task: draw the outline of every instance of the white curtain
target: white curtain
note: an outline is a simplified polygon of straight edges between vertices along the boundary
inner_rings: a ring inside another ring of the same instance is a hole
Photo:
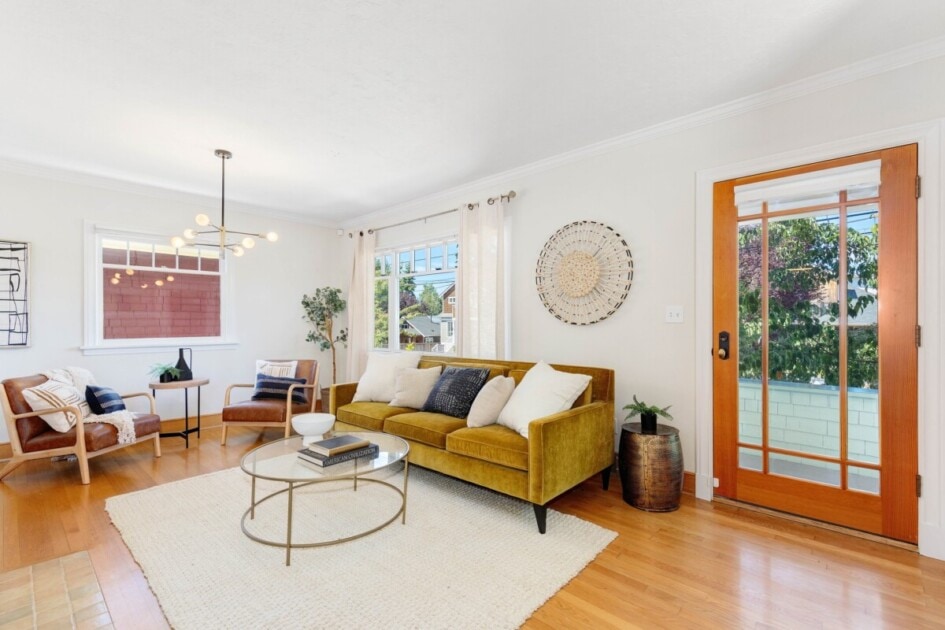
[[[506,351],[505,262],[504,215],[504,205],[500,199],[493,204],[483,204],[471,210],[465,208],[461,209],[460,232],[460,261],[458,289],[461,297],[459,301],[459,354],[463,356],[490,359],[504,359]]]
[[[354,382],[359,380],[366,366],[367,356],[372,347],[373,313],[373,294],[375,234],[366,230],[362,231],[354,230],[351,235],[354,240],[354,262],[348,302],[348,353],[346,371],[346,382]]]

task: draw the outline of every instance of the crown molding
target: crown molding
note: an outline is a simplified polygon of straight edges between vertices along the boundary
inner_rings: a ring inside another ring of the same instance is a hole
[[[219,208],[220,198],[200,193],[170,188],[58,167],[43,165],[37,163],[4,159],[0,159],[0,171],[20,175],[132,194],[211,209]],[[290,211],[267,208],[232,200],[227,200],[227,209],[246,214],[266,217],[333,229],[337,227],[336,223],[323,220],[307,215]]]
[[[945,36],[915,44],[742,98],[696,112],[537,161],[426,196],[402,203],[359,217],[356,222],[359,226],[397,216],[403,219],[406,214],[420,206],[441,201],[478,201],[474,199],[462,200],[463,195],[480,194],[482,189],[492,186],[509,185],[510,181],[585,159],[625,148],[760,109],[932,59],[945,56]],[[345,227],[353,227],[349,222]]]

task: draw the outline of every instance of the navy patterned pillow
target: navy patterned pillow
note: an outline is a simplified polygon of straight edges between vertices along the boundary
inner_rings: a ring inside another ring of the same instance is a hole
[[[102,415],[126,409],[125,405],[120,395],[114,390],[110,388],[93,385],[88,385],[85,392],[86,400],[94,415]]]
[[[479,392],[485,384],[489,375],[489,368],[469,368],[447,367],[441,375],[423,406],[423,411],[437,412],[458,418],[466,418],[473,402]]]
[[[285,400],[289,387],[294,384],[306,385],[306,379],[300,378],[278,377],[261,374],[257,374],[255,388],[252,398],[253,400],[274,399],[278,399]],[[297,388],[292,391],[292,404],[308,404],[306,389]]]

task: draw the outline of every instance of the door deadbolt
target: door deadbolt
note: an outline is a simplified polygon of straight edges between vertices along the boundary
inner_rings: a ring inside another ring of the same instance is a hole
[[[727,360],[730,355],[730,337],[729,333],[725,331],[721,331],[719,334],[718,347],[718,357],[722,360]]]

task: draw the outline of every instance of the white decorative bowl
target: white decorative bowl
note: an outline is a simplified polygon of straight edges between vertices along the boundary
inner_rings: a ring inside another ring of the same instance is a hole
[[[331,414],[325,413],[306,413],[294,416],[291,420],[292,426],[296,432],[303,436],[303,445],[307,445],[313,442],[321,440],[326,433],[330,431],[336,418]]]

